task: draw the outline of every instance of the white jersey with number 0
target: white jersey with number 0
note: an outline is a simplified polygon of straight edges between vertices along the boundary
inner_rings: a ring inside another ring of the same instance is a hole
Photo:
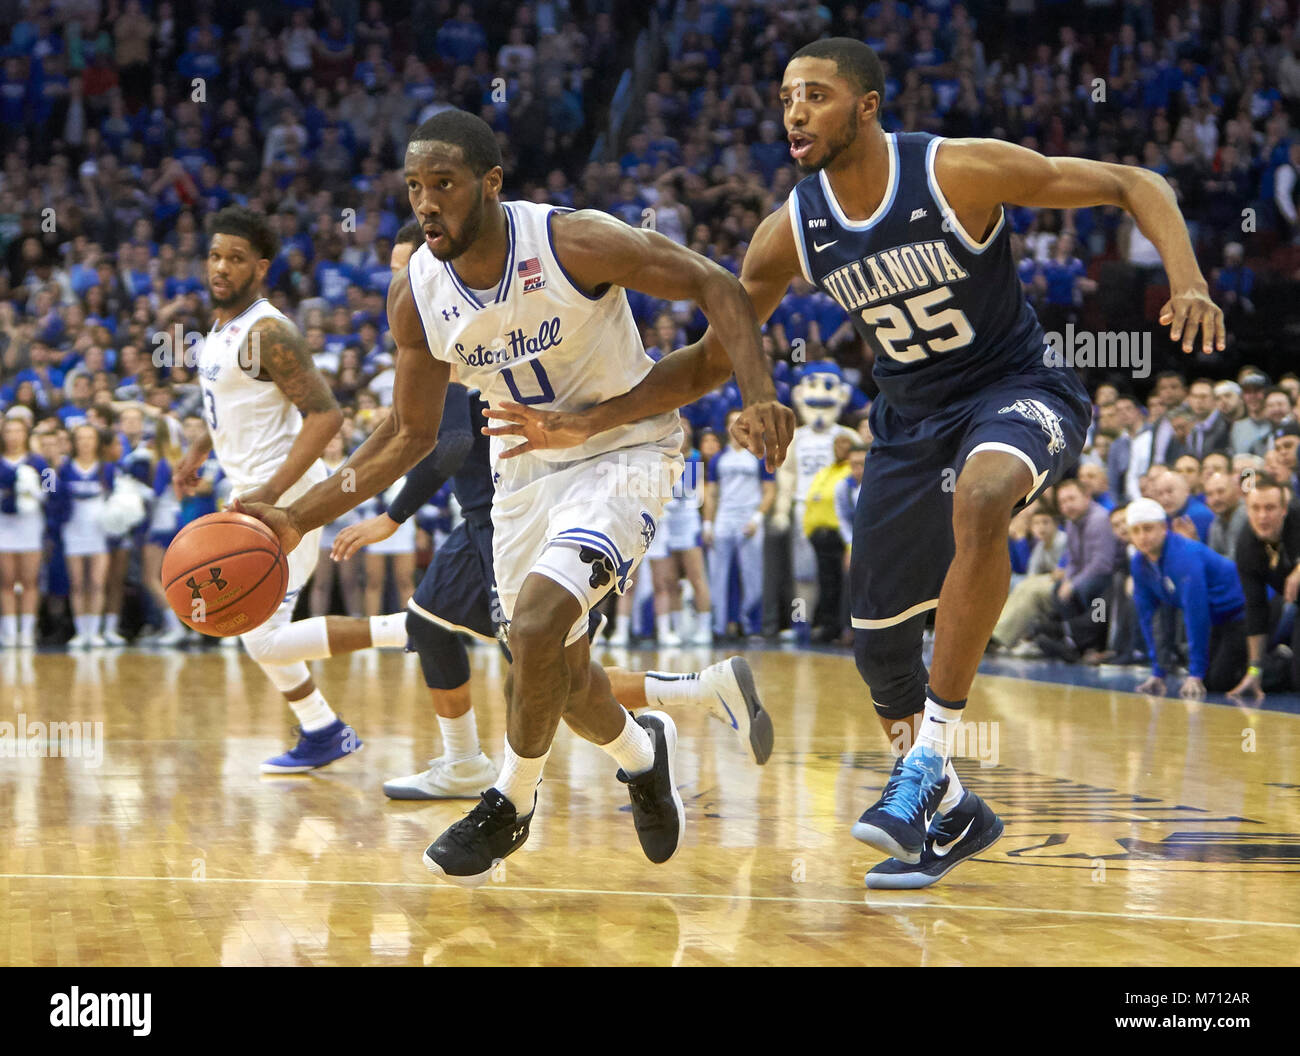
[[[199,353],[198,368],[204,401],[203,410],[220,467],[231,481],[234,496],[266,483],[283,462],[302,426],[301,412],[273,381],[259,381],[248,372],[258,373],[255,351],[245,345],[251,328],[258,321],[269,316],[290,322],[263,297],[225,324],[209,332]],[[318,463],[309,475],[319,480],[325,477],[324,465]]]
[[[407,273],[432,355],[457,366],[461,383],[480,390],[489,407],[512,401],[547,410],[580,411],[628,391],[648,373],[654,363],[645,352],[623,288],[610,285],[600,297],[591,297],[573,283],[554,254],[551,225],[554,215],[568,211],[535,202],[505,202],[509,243],[505,270],[497,288],[481,298],[461,280],[452,262],[439,261],[424,244],[411,257]],[[607,430],[574,448],[537,451],[536,458],[551,462],[570,462],[626,447],[662,443],[680,427],[675,411]],[[492,454],[494,464],[502,449],[520,442],[510,437],[493,439]]]

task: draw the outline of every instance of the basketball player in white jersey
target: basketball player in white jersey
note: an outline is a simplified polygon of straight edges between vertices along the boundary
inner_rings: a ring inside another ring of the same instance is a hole
[[[723,335],[751,419],[756,452],[779,464],[793,429],[793,415],[776,401],[751,307],[736,279],[722,268],[657,234],[594,212],[569,213],[537,202],[501,203],[502,170],[499,147],[489,126],[474,115],[449,109],[420,125],[407,147],[405,175],[412,207],[426,240],[389,288],[388,315],[398,351],[392,415],[351,458],[356,493],[326,482],[285,508],[240,504],[272,526],[288,551],[307,534],[407,472],[434,445],[451,364],[467,387],[478,388],[488,406],[514,401],[564,410],[584,408],[633,387],[651,370],[622,288],[626,285],[667,300],[694,300]],[[664,503],[681,468],[681,431],[676,414],[668,412],[612,430],[573,448],[502,461],[502,441],[494,441],[493,560],[513,664],[507,680],[508,718],[502,773],[473,810],[434,841],[424,855],[430,870],[458,884],[476,885],[526,840],[546,759],[561,717],[581,736],[604,748],[619,765],[618,779],[628,784],[638,836],[650,861],[666,862],[680,847],[685,813],[672,776],[677,731],[668,715],[652,711],[635,719],[615,701],[605,672],[589,661],[588,610],[610,590],[622,590],[657,531]]]
[[[328,476],[320,457],[340,426],[343,415],[295,326],[264,297],[261,285],[278,249],[277,239],[263,215],[233,205],[215,214],[210,222],[207,281],[214,312],[212,326],[197,358],[208,432],[185,453],[174,475],[179,494],[191,493],[198,484],[198,471],[211,449],[233,486],[234,497],[259,502],[291,501]],[[288,702],[301,724],[297,746],[262,763],[263,773],[300,773],[323,766],[362,747],[354,731],[339,718],[316,687],[305,662],[372,646],[405,647],[405,613],[361,619],[331,616],[291,622],[298,595],[312,575],[319,550],[318,532],[289,556],[289,585],[284,600],[269,620],[241,637],[245,648]]]

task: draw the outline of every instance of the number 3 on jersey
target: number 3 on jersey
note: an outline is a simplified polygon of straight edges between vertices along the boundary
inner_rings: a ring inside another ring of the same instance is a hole
[[[534,359],[527,361],[534,373],[540,389],[539,394],[528,396],[522,395],[513,375],[512,368],[503,368],[502,372],[513,399],[518,403],[525,405],[533,405],[553,402],[555,398],[554,390],[539,360]]]
[[[215,396],[211,390],[203,389],[206,415],[205,416],[209,430],[217,430],[217,419],[215,405]]]
[[[885,355],[899,362],[909,363],[965,347],[974,339],[974,332],[965,314],[954,307],[931,313],[932,308],[949,300],[952,295],[951,287],[943,286],[906,299],[901,306],[895,303],[885,303],[861,311],[863,322],[872,327]],[[951,326],[953,335],[898,347],[912,338],[917,329],[928,332],[940,330]],[[912,323],[908,321],[907,315],[911,315]]]

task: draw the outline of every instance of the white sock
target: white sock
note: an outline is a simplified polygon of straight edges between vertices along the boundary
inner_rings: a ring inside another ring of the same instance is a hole
[[[306,697],[296,701],[290,701],[289,704],[295,715],[303,732],[308,733],[323,729],[336,721],[338,717],[318,689]]]
[[[658,637],[662,638],[672,633],[672,617],[670,613],[665,613],[656,616],[656,630]]]
[[[105,614],[103,618],[103,630],[105,634],[116,634],[119,622],[119,615],[115,613],[110,614]]]
[[[648,732],[636,722],[631,714],[627,714],[623,731],[612,741],[599,746],[615,760],[629,777],[635,777],[653,768],[655,758],[653,742]]]
[[[93,636],[98,635],[102,618],[101,613],[92,613],[87,615],[87,626],[89,635]]]
[[[678,609],[672,615],[672,624],[676,629],[679,635],[685,636],[690,632],[691,628],[687,618],[685,609]]]
[[[963,719],[964,707],[952,708],[936,700],[927,689],[924,715],[918,734],[916,743],[911,750],[913,752],[922,747],[939,754],[945,761],[950,758],[958,724]]]
[[[946,813],[954,809],[964,794],[964,790],[951,759],[948,759],[945,765],[944,774],[949,778],[949,785],[937,809],[940,814]]]
[[[78,636],[87,637],[91,634],[90,627],[90,617],[84,613],[75,617],[74,622]]]
[[[444,755],[454,761],[476,757],[481,751],[474,712],[472,708],[463,715],[453,718],[437,717],[443,741]]]
[[[168,607],[163,610],[162,616],[164,633],[168,633],[183,629],[183,625],[179,618],[171,608]]]
[[[495,786],[516,808],[519,817],[525,817],[534,810],[535,793],[548,757],[550,749],[540,757],[528,758],[518,756],[511,747],[507,736],[504,741],[503,765]]]
[[[648,671],[645,676],[644,689],[647,705],[652,708],[679,705],[697,705],[702,703],[701,687],[699,674],[694,672],[682,673]]]
[[[0,637],[7,639],[12,639],[16,637],[17,633],[18,623],[17,616],[12,614],[6,614],[0,617]]]
[[[35,614],[22,614],[19,618],[20,635],[24,637],[32,637],[35,633],[37,619]]]
[[[405,648],[408,638],[406,630],[406,612],[391,613],[369,617],[372,646],[379,648]]]

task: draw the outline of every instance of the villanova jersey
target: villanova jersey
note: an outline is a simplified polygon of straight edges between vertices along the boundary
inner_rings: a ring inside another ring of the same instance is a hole
[[[991,382],[1042,367],[1046,338],[1024,296],[1012,254],[1006,212],[1002,209],[991,234],[980,243],[961,227],[934,178],[935,157],[942,138],[926,133],[887,133],[889,180],[883,201],[870,218],[851,221],[838,203],[825,170],[799,181],[789,199],[791,220],[803,275],[842,307],[874,353],[873,376],[888,405],[909,418],[922,418],[980,390]]]
[[[465,519],[480,524],[489,522],[494,493],[490,449],[492,438],[483,435],[482,429],[490,424],[484,413],[485,405],[478,392],[469,392],[469,412],[473,441],[470,451],[451,481],[453,493]]]
[[[646,353],[623,288],[611,285],[596,298],[575,286],[552,251],[551,222],[556,213],[568,212],[542,203],[504,202],[509,242],[505,269],[499,285],[484,298],[465,285],[452,262],[439,261],[424,244],[413,253],[408,266],[409,281],[432,355],[457,366],[459,379],[469,389],[478,389],[485,404],[494,407],[512,401],[549,410],[580,411],[630,390],[649,372],[654,362]],[[525,457],[550,462],[570,462],[626,447],[665,443],[680,428],[676,412],[669,412],[600,433],[574,448],[537,451]],[[508,445],[507,438],[492,437],[492,461]]]
[[[284,460],[302,426],[301,413],[273,381],[258,381],[242,367],[253,365],[245,344],[251,326],[269,315],[289,323],[288,319],[262,297],[229,322],[209,332],[198,356],[198,372],[203,395],[203,412],[212,438],[214,452],[236,495],[266,483]],[[324,480],[325,468],[319,461],[305,477]]]

